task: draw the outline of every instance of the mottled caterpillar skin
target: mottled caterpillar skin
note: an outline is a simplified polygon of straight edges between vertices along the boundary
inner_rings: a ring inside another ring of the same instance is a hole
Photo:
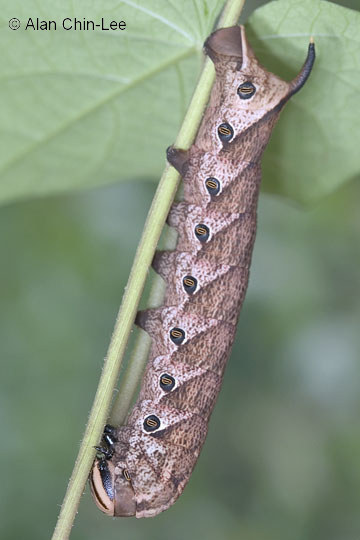
[[[243,27],[237,26],[216,31],[205,41],[205,51],[215,65],[216,79],[209,103],[193,146],[187,151],[170,147],[167,153],[168,161],[181,173],[184,183],[184,201],[172,205],[167,223],[178,230],[176,250],[157,253],[152,264],[167,284],[164,306],[139,312],[136,323],[152,337],[152,345],[139,396],[126,424],[107,437],[106,441],[113,449],[95,462],[91,477],[92,491],[98,506],[109,515],[145,517],[154,516],[171,506],[183,490],[189,479],[206,437],[209,419],[219,392],[225,367],[234,338],[239,313],[247,288],[251,258],[256,231],[256,210],[261,176],[260,159],[282,108],[291,95],[299,90],[309,75],[315,58],[314,45],[310,42],[307,59],[299,75],[292,82],[285,82],[259,65],[246,39]]]

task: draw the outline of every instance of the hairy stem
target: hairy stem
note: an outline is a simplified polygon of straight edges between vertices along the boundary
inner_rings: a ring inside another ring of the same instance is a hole
[[[126,344],[130,334],[146,279],[160,235],[179,183],[179,176],[173,167],[167,166],[161,178],[148,215],[119,311],[98,387],[80,448],[64,499],[52,540],[68,540],[95,453],[94,447],[101,439],[103,427],[106,423]],[[214,69],[212,63],[207,59],[188,110],[174,145],[186,149],[192,144],[198,129],[214,80]],[[139,351],[137,363],[127,377],[127,388],[124,392],[124,403],[130,401],[140,378],[146,350],[140,344],[136,346]],[[245,0],[228,0],[226,4],[219,22],[219,27],[226,27],[237,23]],[[124,406],[121,413],[124,415]]]

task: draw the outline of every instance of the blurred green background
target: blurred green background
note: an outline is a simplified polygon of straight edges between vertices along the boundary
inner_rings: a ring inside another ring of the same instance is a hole
[[[358,540],[360,536],[360,334],[360,251],[359,182],[351,182],[308,210],[278,197],[262,194],[259,209],[259,224],[248,293],[240,319],[237,338],[225,377],[223,388],[211,420],[208,438],[188,487],[172,509],[151,520],[110,519],[95,508],[87,487],[71,539],[181,540],[185,538],[264,540]],[[21,202],[0,208],[0,243],[2,250],[0,270],[0,346],[2,362],[0,385],[2,446],[0,506],[0,538],[38,540],[51,536],[88,415],[117,312],[138,241],[155,188],[152,183],[128,182],[77,194]],[[358,6],[348,0],[345,5]]]
[[[360,310],[359,183],[351,183],[311,210],[302,210],[275,196],[262,195],[259,210],[259,225],[249,289],[240,319],[237,340],[227,369],[223,388],[211,421],[208,439],[188,487],[175,505],[157,518],[146,520],[107,518],[94,506],[87,488],[72,535],[72,539],[177,539],[188,538],[266,540],[357,540],[360,535],[360,391],[359,332]],[[2,361],[1,398],[2,459],[1,464],[1,538],[37,540],[50,537],[81,438],[134,252],[155,186],[145,183],[129,183],[77,195],[26,202],[0,209],[0,239],[2,248],[0,341]]]

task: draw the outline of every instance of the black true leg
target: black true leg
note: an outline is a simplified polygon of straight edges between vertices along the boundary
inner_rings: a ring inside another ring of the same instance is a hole
[[[98,457],[101,460],[109,460],[113,456],[114,450],[114,446],[117,440],[115,435],[116,433],[116,428],[112,426],[107,424],[104,429],[101,446],[95,446],[95,449],[102,455]]]
[[[108,424],[106,424],[104,429],[104,433],[112,435],[115,439],[117,428]]]

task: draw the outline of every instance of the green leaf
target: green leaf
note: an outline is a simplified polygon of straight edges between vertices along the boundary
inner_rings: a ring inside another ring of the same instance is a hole
[[[0,122],[0,201],[89,187],[129,179],[158,179],[165,163],[165,148],[173,142],[196,83],[202,61],[202,45],[223,5],[225,0],[185,0],[180,3],[175,0],[125,0],[120,2],[111,0],[41,1],[22,1],[16,0],[1,7],[0,30],[0,98],[2,104]],[[122,31],[63,30],[61,22],[65,17],[92,20],[96,23],[125,20],[127,27]],[[56,21],[57,30],[42,30],[24,29],[29,18]],[[9,29],[9,20],[14,17],[21,21],[21,26],[17,31]]]
[[[360,121],[360,13],[325,1],[317,0],[277,0],[254,12],[250,19],[248,36],[259,58],[268,68],[284,78],[290,79],[297,73],[306,55],[309,36],[314,36],[317,58],[309,80],[301,91],[286,106],[265,154],[263,164],[265,188],[302,202],[317,200],[333,191],[345,182],[360,176],[359,148],[360,144],[359,126]]]
[[[0,201],[81,189],[121,181],[144,179],[158,181],[165,162],[165,148],[173,142],[195,86],[202,60],[202,43],[211,30],[224,0],[184,0],[181,4],[173,0],[126,0],[122,2],[95,0],[90,3],[85,0],[54,2],[47,0],[41,2],[16,0],[2,7],[0,19],[0,93],[2,106],[0,116]],[[286,107],[265,154],[263,166],[265,188],[303,202],[319,199],[347,181],[359,176],[358,146],[360,59],[359,13],[322,0],[276,0],[255,11],[247,24],[249,39],[261,61],[274,72],[289,79],[295,75],[305,57],[309,36],[313,35],[316,43],[317,59],[310,80]],[[125,20],[128,27],[123,31],[67,31],[60,29],[63,17],[100,21]],[[57,31],[24,30],[27,18],[57,21]],[[21,20],[21,28],[15,32],[7,24],[13,16]]]

